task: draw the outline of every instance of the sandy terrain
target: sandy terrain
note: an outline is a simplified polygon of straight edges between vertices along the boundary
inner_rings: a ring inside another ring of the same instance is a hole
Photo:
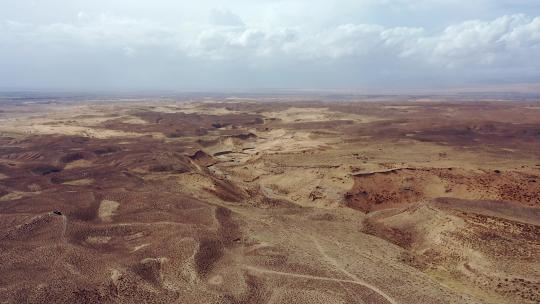
[[[346,101],[290,99],[284,96],[258,99],[206,98],[202,101],[146,100],[142,99],[40,103],[4,104],[0,113],[0,298],[3,303],[446,303],[539,303],[540,297],[540,117],[538,103],[507,101],[431,101],[426,95],[417,101]]]

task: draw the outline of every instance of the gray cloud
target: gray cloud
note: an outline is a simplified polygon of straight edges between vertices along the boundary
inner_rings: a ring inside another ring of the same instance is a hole
[[[322,2],[315,1],[312,8],[302,13],[298,8],[307,7],[304,1],[263,1],[259,7],[264,12],[255,20],[250,13],[254,6],[246,2],[238,14],[233,7],[215,9],[209,1],[208,6],[199,16],[193,7],[179,20],[171,21],[141,16],[127,16],[110,12],[98,13],[79,11],[68,20],[58,20],[34,22],[11,19],[0,20],[0,79],[5,86],[67,87],[174,88],[280,87],[395,86],[398,81],[404,86],[443,85],[448,83],[498,81],[532,82],[540,79],[540,18],[521,14],[507,14],[490,18],[463,20],[442,26],[424,25],[394,25],[382,18],[377,22],[363,23],[347,18],[348,14],[334,7],[327,7],[334,17],[332,21],[316,22],[293,22],[285,15],[310,13],[325,9]],[[344,0],[343,5],[372,11],[383,2],[387,7],[421,11],[433,6],[452,7],[458,2],[450,0],[424,1],[387,0],[379,1],[369,0],[357,5]],[[493,7],[480,0],[471,0],[472,6]],[[287,14],[276,13],[275,7],[289,7]],[[343,24],[340,19],[351,21]]]

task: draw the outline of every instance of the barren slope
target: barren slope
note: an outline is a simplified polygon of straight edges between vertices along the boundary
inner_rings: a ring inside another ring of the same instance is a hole
[[[241,101],[227,99],[203,102],[137,101],[4,105],[0,117],[0,300],[9,303],[418,303],[537,303],[540,299],[540,177],[540,108],[533,103],[495,102],[411,102]]]

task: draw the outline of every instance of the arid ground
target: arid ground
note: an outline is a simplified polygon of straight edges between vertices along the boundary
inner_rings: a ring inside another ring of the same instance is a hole
[[[466,303],[540,303],[540,103],[526,100],[502,100],[457,96],[436,99],[428,96],[415,98],[395,97],[333,98],[270,96],[235,98],[193,96],[182,98],[132,98],[59,100],[9,99],[0,103],[0,303],[8,303]]]

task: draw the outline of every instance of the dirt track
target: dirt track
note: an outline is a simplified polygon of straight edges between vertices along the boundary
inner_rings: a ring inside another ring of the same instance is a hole
[[[329,262],[333,265],[339,270],[352,279],[353,281],[374,291],[386,299],[389,303],[394,304],[398,303],[390,296],[379,288],[372,285],[362,280],[355,275],[349,272],[339,264],[337,260],[327,255],[317,239],[313,237],[311,237],[318,250],[324,258],[325,260]]]
[[[332,278],[316,276],[291,273],[268,270],[258,268],[250,266],[245,267],[247,270],[267,274],[278,275],[294,277],[295,278],[299,278],[317,280],[336,282],[348,283],[361,285],[366,287],[376,292],[387,300],[387,303],[397,304],[398,303],[393,300],[387,295],[383,293],[378,289],[370,285],[356,279],[351,280],[347,280]]]

